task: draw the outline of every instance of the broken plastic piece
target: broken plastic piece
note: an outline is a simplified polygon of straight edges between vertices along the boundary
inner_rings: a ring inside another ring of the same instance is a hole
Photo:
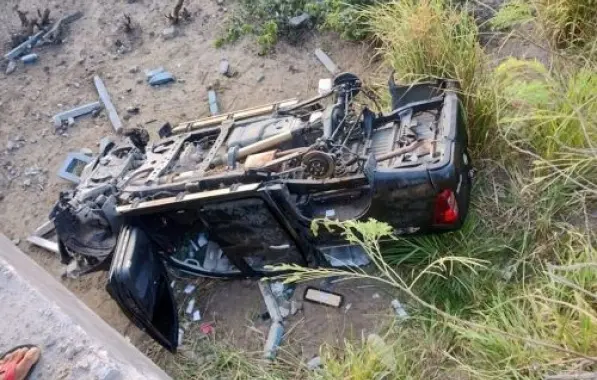
[[[395,311],[395,312],[399,319],[404,319],[408,318],[408,314],[398,299],[395,299],[391,301],[392,308],[393,307]]]
[[[191,294],[195,289],[195,285],[192,285],[190,284],[185,287],[184,292],[186,294]]]
[[[192,314],[192,320],[195,322],[201,320],[201,315],[199,310],[195,310]]]
[[[317,48],[316,50],[315,48],[315,54],[316,56],[319,60],[326,68],[329,72],[333,74],[337,74],[339,71],[338,67],[336,65],[326,53],[321,50],[322,49]]]
[[[26,64],[31,64],[37,62],[38,58],[39,58],[37,54],[33,53],[26,55],[21,57],[21,61]]]
[[[145,70],[146,80],[149,82],[150,79],[157,74],[158,74],[165,71],[166,70],[162,67],[158,67],[158,68],[150,70]]]
[[[119,133],[122,129],[122,123],[113,104],[106,88],[103,82],[100,77],[96,75],[94,78],[94,83],[96,87],[97,91],[102,102],[108,113],[108,116],[116,133]]]
[[[187,305],[186,312],[188,314],[193,314],[195,302],[195,300],[194,298],[190,300]]]
[[[57,174],[61,178],[65,179],[74,183],[77,184],[80,182],[80,176],[85,166],[93,160],[93,158],[87,155],[80,152],[70,152]]]
[[[208,99],[210,111],[211,115],[214,116],[219,114],[219,109],[216,94],[214,90],[209,90],[208,93]]]
[[[83,105],[70,110],[61,112],[53,116],[53,122],[55,127],[57,128],[61,127],[63,123],[67,121],[70,118],[75,118],[87,114],[91,113],[96,110],[101,110],[102,106],[100,102],[94,102],[87,104]]]
[[[275,359],[278,350],[284,334],[284,328],[281,322],[277,321],[273,321],[269,331],[264,350],[264,358],[271,360]]]
[[[160,72],[160,73],[153,75],[149,80],[149,84],[153,86],[161,85],[166,84],[175,80],[174,76],[171,73],[167,72]]]

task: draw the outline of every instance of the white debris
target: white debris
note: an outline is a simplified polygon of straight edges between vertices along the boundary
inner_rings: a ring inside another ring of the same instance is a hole
[[[284,295],[285,285],[283,282],[273,282],[269,284],[272,292],[275,297],[281,297]]]
[[[391,304],[395,311],[399,319],[404,319],[408,318],[408,314],[398,299],[391,300]]]
[[[347,312],[352,307],[352,303],[347,303],[345,306],[345,312]]]
[[[195,289],[196,288],[195,285],[190,284],[185,287],[184,292],[186,294],[191,294]]]
[[[309,370],[314,370],[318,368],[322,365],[322,362],[321,357],[318,356],[313,358],[307,362],[307,366]]]
[[[201,233],[198,237],[197,244],[201,247],[205,246],[208,242],[207,238],[206,238],[205,234]]]
[[[174,288],[176,283],[176,282],[177,281],[173,280],[170,285],[171,288]]]
[[[196,321],[200,321],[201,319],[201,315],[199,310],[195,310],[192,315],[192,320],[196,322]]]
[[[379,293],[374,293],[372,296],[373,299],[379,299],[380,297]]]
[[[181,328],[179,328],[178,333],[178,345],[181,346],[182,344],[183,339],[184,335],[184,330]]]
[[[188,314],[192,314],[194,309],[195,301],[194,297],[193,299],[190,300],[187,305],[186,312]]]

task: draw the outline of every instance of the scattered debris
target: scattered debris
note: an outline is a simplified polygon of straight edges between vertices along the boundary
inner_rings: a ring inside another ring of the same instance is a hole
[[[25,64],[32,64],[36,62],[37,62],[38,58],[39,58],[37,54],[33,53],[22,56],[20,59]]]
[[[307,368],[310,370],[314,370],[320,367],[321,367],[322,363],[321,357],[317,356],[307,362]]]
[[[312,287],[307,287],[304,294],[304,299],[307,301],[320,304],[334,307],[338,308],[342,306],[344,298],[345,297],[339,294],[326,291]]]
[[[229,61],[226,59],[222,59],[220,62],[219,69],[219,73],[227,77],[231,77],[230,66]]]
[[[28,242],[32,244],[45,249],[51,252],[58,254],[59,252],[58,244],[56,242],[46,239],[45,236],[53,232],[55,228],[53,220],[49,220],[36,229],[27,239]]]
[[[190,294],[195,290],[196,286],[191,284],[189,284],[185,287],[184,292],[186,294]]]
[[[346,246],[339,246],[323,249],[322,252],[332,267],[361,267],[370,264],[370,258],[364,248],[358,245],[350,245]]]
[[[108,116],[116,133],[120,133],[123,127],[122,123],[113,104],[112,103],[110,97],[104,84],[100,77],[96,75],[94,78],[94,82],[99,95],[100,99],[108,113]]]
[[[15,245],[19,245],[20,243],[20,239],[18,238],[16,238],[12,240],[12,243]]]
[[[83,170],[87,164],[94,159],[80,152],[72,152],[68,154],[68,155],[57,174],[59,177],[74,183],[77,184],[80,182],[80,178]]]
[[[134,66],[129,69],[129,73],[130,73],[134,74],[139,72],[140,71],[139,66]]]
[[[283,319],[280,312],[277,302],[270,286],[269,282],[265,281],[259,281],[258,284],[260,290],[270,317],[274,322],[281,322]]]
[[[181,328],[179,328],[178,333],[178,345],[181,346],[183,341],[184,335],[184,330]]]
[[[271,360],[275,359],[284,334],[284,327],[280,321],[276,321],[274,320],[271,325],[269,331],[267,339],[265,344],[264,351],[264,358]]]
[[[395,312],[399,319],[404,319],[408,318],[408,314],[398,299],[395,299],[391,301],[391,305],[395,311]]]
[[[9,60],[7,66],[6,70],[6,74],[8,75],[12,73],[16,70],[17,66],[15,61],[13,60]]]
[[[290,315],[290,309],[286,307],[282,306],[280,306],[279,309],[281,317],[285,319]]]
[[[195,299],[193,298],[187,303],[186,313],[190,315],[191,314],[193,313],[195,304]]]
[[[92,103],[86,104],[67,111],[64,111],[54,115],[52,119],[54,124],[54,127],[58,128],[62,127],[64,123],[68,121],[72,118],[74,124],[74,118],[87,114],[91,113],[94,111],[99,110],[103,107],[100,102],[94,102]]]
[[[315,48],[315,54],[316,56],[319,60],[326,68],[329,72],[335,75],[339,72],[339,70],[337,66],[326,53],[321,50],[322,49],[317,48],[316,50]]]
[[[162,30],[161,35],[164,40],[168,40],[172,39],[177,36],[177,30],[173,25]]]
[[[206,335],[212,334],[214,331],[215,330],[212,323],[208,322],[204,323],[202,323],[199,327],[200,332]]]
[[[163,71],[152,76],[149,80],[149,84],[153,86],[155,86],[170,83],[168,82],[173,82],[175,79],[171,73],[164,71]]]
[[[380,294],[378,293],[374,293],[372,296],[373,299],[378,299],[380,298]]]
[[[348,312],[352,306],[352,303],[348,303],[347,305],[346,303],[344,310],[345,308],[345,312]]]
[[[202,320],[201,319],[201,315],[199,310],[195,310],[192,314],[192,319],[194,322]]]
[[[257,77],[256,82],[259,83],[260,83],[265,79],[265,75],[262,73],[260,73]]]
[[[130,114],[135,115],[139,114],[140,110],[140,108],[136,106],[129,106],[126,111]]]
[[[297,314],[298,312],[298,311],[302,310],[303,304],[300,302],[292,300],[290,303],[290,314],[293,315]]]
[[[165,70],[162,66],[158,67],[158,68],[150,70],[145,70],[145,73],[147,82],[149,82],[153,76],[154,76],[165,71]]]
[[[216,92],[212,89],[208,89],[208,98],[210,113],[213,117],[214,116],[219,114],[219,109]]]
[[[11,60],[18,58],[27,52],[30,51],[33,46],[38,42],[45,32],[43,30],[31,36],[24,42],[13,49],[4,55],[4,59]]]
[[[305,12],[301,14],[301,15],[290,18],[288,22],[289,26],[293,28],[299,28],[305,26],[310,20],[310,15]]]

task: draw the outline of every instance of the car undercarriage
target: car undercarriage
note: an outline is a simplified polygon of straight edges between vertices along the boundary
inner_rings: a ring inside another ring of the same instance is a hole
[[[278,263],[326,265],[340,257],[349,261],[367,261],[334,234],[312,236],[309,231],[310,222],[319,218],[345,220],[371,217],[392,224],[397,234],[451,230],[459,227],[466,215],[471,181],[471,166],[466,147],[466,136],[455,82],[438,81],[399,86],[390,79],[391,113],[376,113],[368,106],[376,100],[363,91],[360,79],[350,72],[335,76],[331,89],[304,101],[290,100],[184,123],[174,127],[167,124],[159,131],[161,139],[150,145],[147,131],[135,128],[125,130],[125,142],[104,144],[98,157],[86,167],[76,189],[62,193],[51,215],[57,230],[63,262],[77,261],[82,273],[106,267],[115,251],[123,230],[139,228],[172,267],[194,274],[208,276],[267,276],[266,267]]]

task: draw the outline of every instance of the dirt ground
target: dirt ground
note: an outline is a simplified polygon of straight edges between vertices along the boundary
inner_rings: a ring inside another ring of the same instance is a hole
[[[209,115],[206,86],[219,82],[218,92],[221,110],[228,111],[293,97],[304,98],[316,92],[318,80],[330,75],[312,54],[315,47],[322,47],[341,68],[367,77],[371,53],[366,46],[344,42],[331,35],[310,35],[296,47],[280,43],[272,56],[259,57],[255,45],[246,41],[219,50],[213,46],[227,12],[213,0],[192,0],[188,6],[193,20],[176,27],[176,37],[165,39],[161,32],[170,25],[163,15],[171,10],[173,2],[164,0],[95,1],[71,0],[65,2],[32,0],[4,0],[4,11],[0,16],[0,45],[8,52],[9,32],[19,30],[18,16],[11,10],[16,6],[33,14],[37,8],[49,7],[52,19],[80,10],[85,15],[70,26],[62,45],[38,48],[39,62],[25,67],[22,63],[11,76],[0,72],[0,231],[18,243],[19,247],[59,279],[63,269],[57,257],[43,250],[30,246],[24,239],[45,221],[60,192],[73,186],[55,176],[67,153],[85,148],[96,150],[100,138],[111,135],[113,131],[104,111],[97,118],[81,117],[63,134],[56,134],[50,117],[54,114],[99,99],[91,79],[97,74],[102,77],[121,117],[131,117],[123,123],[128,126],[143,125],[154,136],[164,122],[176,123]],[[350,308],[334,309],[306,303],[303,310],[290,319],[293,334],[288,339],[294,350],[307,359],[317,354],[320,343],[341,344],[345,337],[359,337],[375,330],[379,316],[390,313],[389,296],[376,287],[339,284],[333,290],[345,295]],[[200,286],[193,295],[205,321],[213,321],[217,337],[245,350],[260,350],[265,339],[267,323],[260,323],[255,316],[265,311],[256,282],[198,280]],[[63,280],[64,284],[110,324],[143,350],[150,342],[147,337],[131,325],[105,291],[106,273],[101,272],[76,280]],[[144,70],[163,66],[177,78],[177,82],[153,89],[144,80]],[[217,72],[221,58],[227,58],[236,74],[233,78],[225,78]],[[121,28],[124,13],[132,16],[134,30],[129,36]],[[139,115],[127,115],[128,107],[140,107]],[[294,298],[298,300],[303,293],[298,288]]]

